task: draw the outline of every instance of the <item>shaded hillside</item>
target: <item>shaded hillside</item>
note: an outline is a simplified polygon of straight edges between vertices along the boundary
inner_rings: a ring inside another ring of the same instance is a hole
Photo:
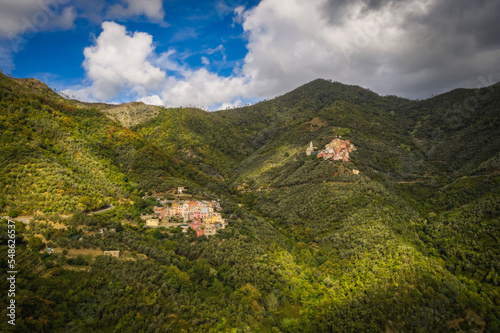
[[[237,124],[232,123],[225,113],[213,113],[191,108],[180,108],[176,109],[162,109],[157,117],[133,129],[139,133],[146,139],[154,143],[170,154],[177,156],[196,166],[208,175],[226,179],[234,170],[241,160],[250,154],[254,150],[246,144],[247,138],[254,133],[251,129],[245,129]]]
[[[407,128],[414,140],[425,153],[428,160],[442,170],[448,172],[452,170],[464,174],[470,173],[488,159],[497,160],[500,147],[500,83],[489,87],[478,89],[458,89],[421,102],[417,102],[409,108],[402,111],[403,116],[411,120],[411,125]],[[500,165],[496,163],[497,170]]]

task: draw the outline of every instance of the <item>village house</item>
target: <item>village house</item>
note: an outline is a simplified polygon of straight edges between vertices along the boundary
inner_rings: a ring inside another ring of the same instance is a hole
[[[217,201],[212,201],[211,204],[212,204],[212,208],[215,210],[220,210],[221,208],[220,203]]]
[[[161,219],[168,218],[170,214],[170,212],[168,208],[160,207],[153,207],[153,211],[156,216]]]
[[[201,237],[199,236],[203,235],[203,231],[201,227],[201,220],[195,220],[191,222],[190,227],[197,232],[197,237]]]
[[[189,213],[193,213],[197,211],[199,206],[198,202],[196,201],[189,201],[188,204],[188,209]]]
[[[159,219],[149,219],[145,221],[147,222],[146,223],[145,226],[150,227],[158,227],[159,225]]]
[[[193,221],[190,225],[190,227],[196,231],[197,235],[197,237],[199,237],[203,235],[209,236],[213,235],[220,229],[225,229],[226,224],[227,224],[225,220],[224,220],[220,223],[202,223],[202,222],[198,220],[199,221]]]
[[[217,217],[214,215],[212,215],[208,217],[203,220],[205,223],[209,224],[213,224],[217,223]]]
[[[216,225],[209,224],[205,224],[204,233],[204,234],[208,236],[213,235],[215,234],[217,230],[215,226]]]
[[[221,223],[223,220],[221,215],[222,214],[214,212],[216,213],[209,213],[209,216],[203,220],[206,223],[214,224],[217,223]]]
[[[208,207],[202,207],[200,210],[200,218],[203,219],[207,218],[209,216],[209,212]]]
[[[118,258],[120,257],[120,251],[118,250],[114,250],[116,251],[104,251],[104,255],[107,255],[112,256]]]
[[[192,220],[201,220],[201,217],[200,212],[197,211],[189,214],[189,219]]]
[[[184,207],[181,205],[179,205],[176,207],[177,211],[176,215],[182,216],[184,213]]]

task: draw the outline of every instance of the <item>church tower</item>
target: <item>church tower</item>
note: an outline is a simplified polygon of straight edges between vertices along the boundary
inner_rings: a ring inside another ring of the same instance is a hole
[[[306,150],[306,155],[309,156],[314,152],[314,148],[315,149],[318,147],[313,147],[313,144],[311,140],[309,147]]]

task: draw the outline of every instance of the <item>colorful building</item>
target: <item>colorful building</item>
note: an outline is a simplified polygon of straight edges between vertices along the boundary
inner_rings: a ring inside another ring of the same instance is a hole
[[[326,145],[325,144],[325,149],[319,152],[317,156],[319,158],[323,158],[324,160],[331,159],[337,161],[341,161],[348,162],[350,157],[350,153],[356,149],[352,143],[348,140],[343,140],[336,138]]]

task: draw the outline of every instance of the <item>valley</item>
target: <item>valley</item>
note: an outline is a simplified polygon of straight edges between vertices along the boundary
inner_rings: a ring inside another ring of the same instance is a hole
[[[500,84],[487,87],[473,112],[454,115],[465,122],[450,121],[450,108],[478,92],[461,88],[426,100],[410,100],[393,96],[381,96],[360,87],[318,79],[276,98],[240,108],[210,112],[194,108],[159,108],[138,104],[113,106],[87,104],[63,98],[37,82],[14,80],[0,74],[0,164],[1,176],[0,211],[11,219],[33,214],[31,221],[16,222],[16,245],[22,256],[19,261],[18,307],[23,312],[16,321],[20,331],[123,332],[155,331],[194,332],[497,332],[500,328]],[[4,219],[1,225],[2,251],[6,253],[7,227]],[[163,226],[158,218],[193,226],[189,228]],[[120,251],[123,257],[103,256],[104,251]],[[225,226],[211,233],[203,230],[218,223]],[[57,248],[56,254],[44,254],[45,248]]]

